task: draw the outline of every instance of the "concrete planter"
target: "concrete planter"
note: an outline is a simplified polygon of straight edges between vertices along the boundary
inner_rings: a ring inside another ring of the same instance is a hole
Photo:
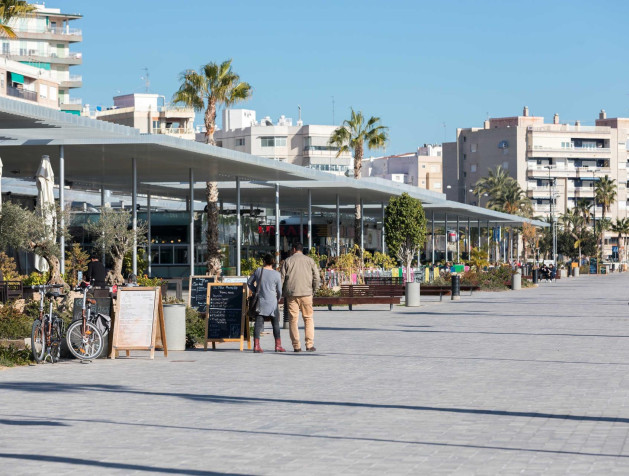
[[[579,267],[576,267],[572,269],[573,273],[573,277],[579,277],[580,273]]]
[[[181,351],[185,350],[186,338],[185,311],[185,304],[164,304],[163,306],[167,347],[169,351]]]
[[[406,307],[420,307],[420,283],[414,282],[406,282],[405,299],[405,303]]]
[[[567,270],[565,269],[561,269],[559,270],[560,276],[560,278],[567,278]]]
[[[511,286],[512,290],[520,290],[521,288],[521,277],[522,277],[520,268],[519,270],[518,268],[515,273],[515,274],[512,275],[512,281]]]

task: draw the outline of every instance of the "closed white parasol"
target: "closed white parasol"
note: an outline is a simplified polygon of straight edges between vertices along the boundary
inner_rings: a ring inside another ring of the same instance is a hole
[[[53,239],[55,236],[56,213],[54,206],[54,175],[50,161],[49,155],[43,155],[41,163],[36,175],[38,194],[37,210],[47,227]],[[35,267],[38,271],[43,272],[48,271],[48,264],[40,255],[35,255]]]

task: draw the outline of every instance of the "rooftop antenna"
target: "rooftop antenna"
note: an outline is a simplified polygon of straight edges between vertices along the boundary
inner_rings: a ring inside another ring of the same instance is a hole
[[[147,67],[145,67],[141,69],[145,72],[144,76],[141,77],[141,79],[145,80],[145,92],[149,94],[150,84],[149,71]]]
[[[302,106],[298,105],[298,118],[297,125],[302,127],[303,123],[301,115],[301,107]]]

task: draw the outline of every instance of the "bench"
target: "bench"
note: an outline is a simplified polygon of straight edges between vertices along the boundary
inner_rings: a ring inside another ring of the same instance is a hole
[[[23,285],[21,281],[17,280],[5,280],[0,282],[0,299],[2,302],[6,302],[10,300],[23,299]]]
[[[331,312],[333,306],[349,306],[349,310],[353,311],[353,305],[364,304],[389,304],[391,310],[394,304],[400,304],[401,300],[401,297],[381,296],[315,296],[313,299],[313,306],[327,306]],[[283,297],[280,301],[281,304],[285,304],[285,300]],[[284,309],[288,308],[284,305]]]

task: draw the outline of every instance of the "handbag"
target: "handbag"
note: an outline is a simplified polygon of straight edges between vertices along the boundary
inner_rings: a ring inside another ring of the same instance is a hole
[[[260,294],[259,292],[260,288],[260,284],[264,270],[262,266],[260,276],[256,284],[256,291],[249,299],[249,304],[248,308],[250,316],[254,317],[260,313],[261,309],[260,298]]]

